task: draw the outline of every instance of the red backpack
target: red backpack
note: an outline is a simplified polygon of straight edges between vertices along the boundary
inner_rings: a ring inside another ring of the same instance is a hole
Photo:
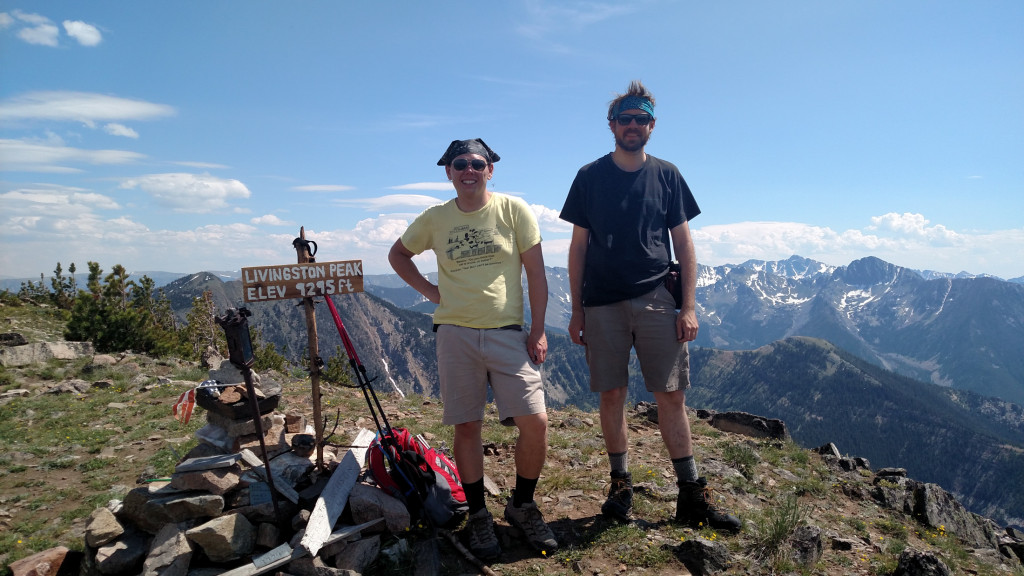
[[[401,499],[414,517],[424,516],[436,526],[445,526],[458,521],[468,510],[467,500],[455,463],[445,454],[429,446],[421,436],[414,436],[405,428],[393,428],[382,437],[379,433],[368,448],[369,469],[376,483],[387,492]]]

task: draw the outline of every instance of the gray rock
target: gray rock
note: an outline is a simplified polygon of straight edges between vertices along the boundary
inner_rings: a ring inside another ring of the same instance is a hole
[[[98,549],[95,555],[95,566],[101,574],[110,575],[133,574],[139,573],[145,558],[147,547],[146,536],[133,531],[124,534],[116,540]]]
[[[4,333],[0,334],[0,346],[22,346],[28,344],[28,341],[23,334],[14,332]]]
[[[359,573],[364,573],[367,567],[374,562],[380,550],[380,537],[376,535],[374,536],[349,543],[337,554],[333,557],[333,563],[336,568],[344,570],[352,570]]]
[[[147,556],[143,566],[142,576],[187,576],[189,567],[193,554],[193,550],[182,529],[173,524],[166,524],[155,536],[152,542]]]
[[[171,478],[171,487],[181,490],[189,490],[204,491],[216,495],[222,495],[236,488],[239,484],[242,472],[241,467],[236,464],[230,467],[174,473]]]
[[[256,528],[241,514],[230,513],[213,519],[186,532],[188,540],[202,548],[203,552],[214,562],[228,562],[242,558],[251,554],[255,546],[256,536]]]
[[[799,564],[807,567],[811,567],[821,558],[823,551],[823,546],[821,529],[816,526],[798,526],[790,538],[790,543],[793,550],[793,559]]]
[[[52,359],[74,360],[82,356],[92,356],[95,352],[92,342],[75,342],[59,341],[51,342],[34,343],[17,346],[8,346],[0,347],[0,365],[7,367],[16,367],[39,363],[44,363]]]
[[[98,508],[91,513],[86,526],[86,531],[85,540],[88,545],[94,548],[98,548],[112,541],[122,535],[125,531],[124,527],[117,519],[113,512],[106,508]]]
[[[951,573],[947,566],[936,556],[930,552],[923,552],[907,548],[901,553],[899,558],[897,567],[892,576],[950,576]]]
[[[778,419],[765,418],[742,412],[722,412],[712,415],[709,421],[710,425],[720,430],[758,438],[768,438],[784,440],[790,438],[784,422]]]
[[[191,492],[180,492],[163,483],[151,483],[145,486],[131,490],[125,497],[119,517],[151,534],[155,534],[166,524],[214,517],[220,515],[224,509],[224,497],[211,494]]]
[[[714,542],[701,538],[696,538],[681,543],[675,547],[674,552],[677,558],[696,576],[701,576],[713,574],[725,571],[731,566],[732,562],[731,556],[725,544],[720,542]]]
[[[813,450],[815,453],[822,455],[830,455],[838,459],[843,457],[838,448],[835,444],[830,442]]]
[[[92,366],[111,366],[117,364],[118,360],[114,357],[110,355],[106,354],[99,354],[92,357]]]

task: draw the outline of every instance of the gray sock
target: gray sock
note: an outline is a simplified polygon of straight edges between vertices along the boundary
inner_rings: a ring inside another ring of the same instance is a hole
[[[622,474],[628,472],[628,451],[624,452],[618,453],[609,453],[608,456],[611,468],[612,474]]]
[[[680,482],[696,482],[699,477],[697,466],[693,455],[671,460],[677,477]]]

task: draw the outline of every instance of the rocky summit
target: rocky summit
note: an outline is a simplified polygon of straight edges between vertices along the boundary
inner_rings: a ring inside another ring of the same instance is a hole
[[[499,425],[493,412],[486,415],[484,443],[489,507],[496,520],[502,555],[487,566],[467,553],[460,525],[434,528],[415,521],[401,501],[377,488],[363,465],[366,446],[376,427],[360,389],[322,385],[322,442],[310,452],[307,438],[317,427],[312,414],[312,382],[301,374],[259,374],[258,419],[234,409],[247,401],[243,386],[198,405],[187,424],[174,418],[172,405],[212,374],[228,386],[241,380],[224,361],[211,356],[206,365],[127,353],[99,356],[86,349],[74,356],[5,367],[0,410],[0,526],[0,562],[10,574],[292,574],[706,574],[1023,574],[1021,533],[969,512],[942,486],[917,481],[897,467],[873,469],[868,459],[846,454],[836,444],[802,447],[793,442],[786,422],[746,412],[690,411],[697,459],[719,506],[743,520],[737,535],[673,524],[676,486],[659,436],[657,406],[641,402],[629,407],[630,459],[635,486],[634,521],[624,525],[599,514],[610,481],[596,414],[571,407],[550,412],[550,451],[536,500],[561,545],[556,552],[534,551],[500,513],[514,483],[515,434]],[[420,433],[442,451],[450,445],[451,429],[440,425],[440,406],[434,397],[380,392],[384,412],[392,425]]]

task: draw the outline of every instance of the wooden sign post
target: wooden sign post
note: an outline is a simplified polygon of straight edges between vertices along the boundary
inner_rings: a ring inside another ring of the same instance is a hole
[[[256,302],[283,299],[303,298],[300,305],[304,308],[308,339],[310,379],[317,452],[317,467],[323,470],[323,419],[321,411],[320,375],[321,360],[318,349],[318,339],[314,305],[314,297],[363,292],[362,262],[358,260],[320,263],[315,261],[316,244],[306,240],[303,226],[299,236],[293,243],[297,253],[298,265],[286,265],[242,268],[243,299],[247,302]],[[309,248],[311,243],[314,247],[313,252]]]

